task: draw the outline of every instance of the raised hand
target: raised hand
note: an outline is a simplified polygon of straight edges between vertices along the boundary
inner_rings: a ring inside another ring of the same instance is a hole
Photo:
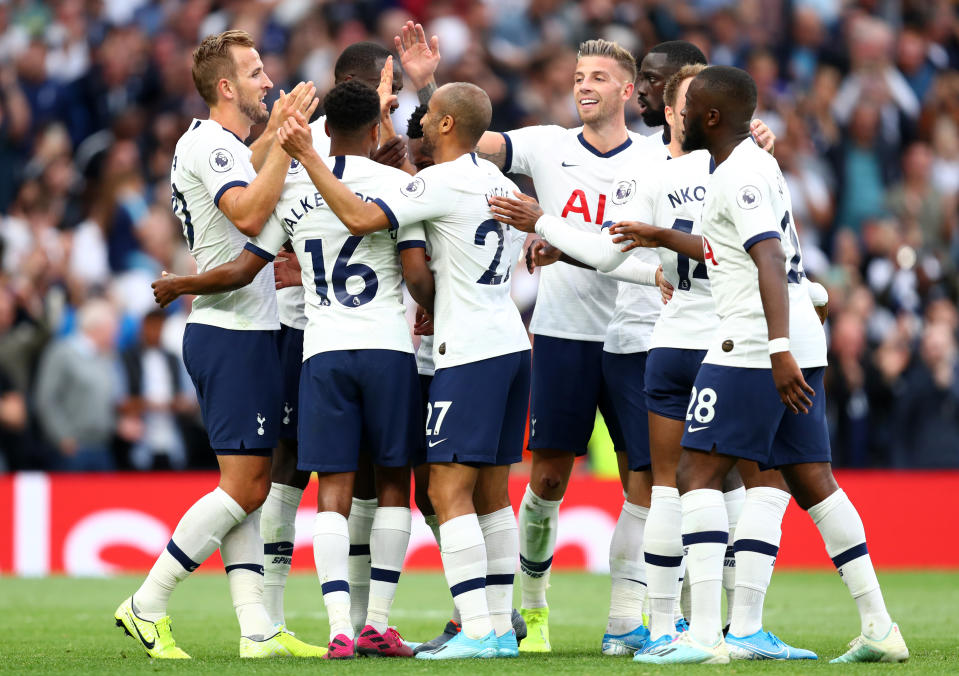
[[[391,136],[395,134],[390,116],[397,105],[397,98],[393,93],[393,56],[388,56],[382,69],[380,75],[380,80],[377,90],[380,100],[381,125],[389,125],[389,135]],[[388,131],[384,129],[384,134]]]
[[[288,95],[281,89],[278,99],[274,102],[269,120],[267,124],[267,130],[273,132],[279,129],[288,117],[295,111],[300,111],[308,121],[319,104],[319,100],[316,96],[316,88],[312,81],[306,82],[300,81]]]
[[[301,162],[306,155],[313,150],[312,133],[306,119],[300,111],[294,111],[292,115],[288,117],[277,131],[278,138],[284,151],[289,155]]]
[[[535,232],[535,224],[543,214],[543,210],[535,199],[520,192],[514,191],[516,198],[501,196],[494,196],[488,200],[491,212],[496,220],[505,224],[510,225],[524,232],[530,233]]]
[[[432,80],[441,58],[438,45],[439,39],[435,34],[428,42],[422,25],[408,21],[401,29],[400,34],[393,39],[404,70],[414,86],[418,90],[426,86]]]

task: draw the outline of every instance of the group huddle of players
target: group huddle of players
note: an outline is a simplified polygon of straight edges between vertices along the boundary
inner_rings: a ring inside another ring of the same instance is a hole
[[[210,108],[210,119],[193,121],[177,145],[171,172],[173,203],[199,274],[164,277],[153,284],[158,304],[195,294],[182,350],[221,472],[219,486],[187,510],[142,586],[116,610],[116,622],[155,658],[188,658],[173,638],[166,604],[175,586],[219,548],[240,626],[240,657],[352,657],[357,654],[428,659],[496,658],[551,651],[546,596],[561,502],[577,455],[584,455],[598,406],[617,449],[625,501],[610,544],[611,601],[601,652],[649,663],[726,663],[733,659],[817,659],[762,629],[762,609],[790,496],[811,515],[861,614],[861,633],[835,662],[904,661],[909,651],[885,608],[859,515],[832,477],[823,390],[825,293],[806,279],[787,187],[772,155],[774,136],[754,115],[757,88],[744,70],[710,66],[692,43],[673,41],[654,46],[640,63],[617,43],[593,39],[580,45],[572,92],[583,127],[535,126],[502,133],[488,131],[492,109],[487,93],[470,83],[434,84],[439,42],[410,21],[396,38],[397,61],[380,45],[358,42],[340,55],[321,118],[309,122],[319,103],[313,83],[300,83],[268,111],[263,99],[272,86],[249,35],[234,30],[206,38],[194,52],[193,81]],[[415,473],[415,501],[437,539],[454,606],[453,618],[440,636],[421,644],[405,641],[388,621],[410,536],[410,472]],[[293,551],[295,513],[312,472],[317,472],[318,508],[313,530],[314,558],[331,629],[327,648],[306,644],[286,628],[282,598]],[[525,256],[528,267],[542,267],[530,338],[510,295],[510,271]],[[409,123],[409,144],[395,134],[389,118],[405,73],[422,101]],[[517,521],[507,491],[510,465],[520,460],[528,417],[532,469]],[[635,92],[651,137],[627,130],[624,109]],[[403,282],[418,306],[414,332],[422,337],[415,356],[403,302]],[[531,177],[539,201],[522,194],[502,171]],[[267,128],[248,148],[243,140],[257,122]],[[522,608],[511,605],[518,561]],[[720,617],[725,587],[729,613]]]

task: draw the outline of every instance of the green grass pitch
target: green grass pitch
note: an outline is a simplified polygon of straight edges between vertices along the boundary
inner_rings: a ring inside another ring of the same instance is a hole
[[[604,658],[598,653],[607,611],[609,583],[605,576],[567,573],[554,574],[550,593],[553,654],[521,657],[516,660],[476,660],[448,663],[426,663],[415,660],[358,659],[344,664],[289,659],[249,662],[237,658],[238,630],[224,575],[198,574],[186,581],[173,596],[170,609],[177,642],[195,658],[189,662],[151,662],[141,649],[113,625],[113,610],[140,582],[132,577],[104,580],[55,578],[32,580],[0,578],[0,672],[64,673],[185,674],[261,674],[314,673],[325,670],[354,674],[413,673],[545,673],[580,674],[607,673],[651,674],[693,669],[696,673],[845,673],[860,672],[943,674],[959,672],[959,573],[924,572],[880,574],[890,612],[899,623],[912,653],[907,665],[828,665],[827,660],[840,654],[859,630],[855,607],[835,573],[776,572],[766,605],[765,626],[791,643],[816,651],[823,659],[818,663],[733,663],[727,667],[674,667],[658,669],[641,666],[626,658]],[[400,584],[392,620],[408,640],[426,640],[439,632],[448,618],[450,602],[445,582],[440,574],[404,574]],[[326,640],[328,630],[318,583],[314,576],[291,576],[287,591],[287,621],[300,637],[319,644]]]

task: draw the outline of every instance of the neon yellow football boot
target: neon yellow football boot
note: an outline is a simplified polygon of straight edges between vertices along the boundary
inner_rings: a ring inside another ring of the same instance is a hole
[[[154,622],[143,619],[136,615],[133,606],[133,596],[124,601],[117,609],[115,613],[116,626],[123,628],[126,634],[137,640],[151,658],[160,659],[190,659],[190,656],[176,645],[172,633],[170,616],[165,616]]]
[[[298,638],[283,626],[278,633],[262,641],[258,641],[245,637],[240,637],[239,654],[241,658],[299,657],[304,658],[322,658],[327,652],[327,648],[308,644]]]
[[[526,624],[528,635],[519,645],[519,651],[526,653],[546,653],[551,652],[548,621],[549,611],[548,607],[531,609],[521,608],[520,613]]]

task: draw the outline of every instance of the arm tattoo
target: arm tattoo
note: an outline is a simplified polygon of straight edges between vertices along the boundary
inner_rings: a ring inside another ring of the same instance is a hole
[[[505,166],[506,158],[506,144],[505,140],[494,153],[485,153],[480,151],[478,146],[475,151],[478,157],[489,161],[501,169]]]
[[[432,81],[417,91],[417,96],[420,104],[428,104],[431,97],[438,87],[435,82]]]

